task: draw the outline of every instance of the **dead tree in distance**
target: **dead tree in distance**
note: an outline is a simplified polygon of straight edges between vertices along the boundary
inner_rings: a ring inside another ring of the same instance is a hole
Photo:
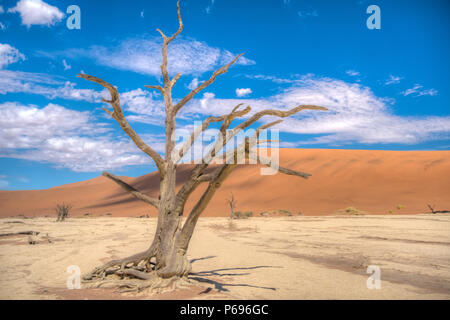
[[[57,214],[57,222],[62,222],[67,218],[69,217],[69,213],[72,208],[72,205],[64,203],[62,203],[56,205],[55,210]]]
[[[236,204],[236,199],[235,201],[234,195],[235,194],[231,193],[231,198],[226,200],[230,207],[230,219],[234,219],[235,218],[235,214],[234,212]]]
[[[177,113],[197,94],[214,82],[217,77],[227,72],[230,66],[234,64],[242,54],[237,55],[232,61],[217,70],[205,81],[176,103],[172,98],[171,90],[182,75],[178,73],[170,79],[167,66],[168,60],[167,51],[168,45],[184,30],[178,1],[177,8],[179,28],[172,36],[168,37],[161,30],[157,29],[163,38],[161,71],[164,85],[149,85],[145,87],[159,91],[163,96],[165,108],[165,149],[164,158],[142,140],[132,128],[123,113],[118,92],[114,86],[99,78],[81,73],[77,76],[101,85],[109,91],[112,99],[103,101],[111,105],[113,110],[103,108],[120,126],[140,150],[152,158],[156,165],[160,179],[160,197],[155,198],[143,193],[111,173],[103,172],[103,176],[111,179],[135,197],[156,208],[158,212],[156,230],[152,242],[147,250],[122,259],[111,261],[95,269],[83,277],[85,282],[91,282],[91,286],[99,286],[107,282],[112,282],[123,291],[159,288],[167,286],[176,280],[186,278],[191,269],[186,253],[192,235],[199,217],[223,182],[237,166],[237,148],[230,152],[235,162],[210,166],[229,140],[265,116],[287,117],[304,110],[328,110],[323,107],[312,105],[300,105],[287,111],[273,110],[266,110],[255,113],[233,128],[229,129],[233,120],[247,115],[251,110],[250,106],[241,109],[242,104],[235,106],[230,113],[220,116],[211,116],[205,119],[199,127],[195,128],[190,137],[180,148],[176,148],[173,138]],[[176,168],[178,163],[190,149],[198,137],[208,128],[211,123],[221,123],[216,143],[204,156],[201,162],[194,166],[185,184],[176,193]],[[207,188],[188,215],[182,225],[182,219],[186,202],[194,190],[202,183],[207,183]],[[244,142],[245,156],[249,157],[251,148],[258,144],[257,140],[246,138]],[[285,174],[308,178],[309,174],[279,167],[278,171]],[[261,126],[256,129],[255,138],[259,137],[260,132],[283,121],[279,120]],[[254,160],[266,166],[270,166],[270,161],[258,156]]]

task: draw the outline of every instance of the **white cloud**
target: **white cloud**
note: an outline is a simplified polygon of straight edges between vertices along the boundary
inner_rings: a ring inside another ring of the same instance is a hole
[[[418,96],[428,95],[430,96],[434,96],[438,94],[438,91],[437,90],[432,88],[433,89],[429,89],[421,91],[418,94]]]
[[[20,60],[25,60],[25,56],[21,53],[15,48],[7,44],[4,44],[0,43],[0,69],[4,68],[10,64],[17,62]]]
[[[22,72],[18,71],[0,70],[0,94],[15,93],[20,92],[22,93],[42,95],[49,99],[53,99],[60,98],[69,100],[95,102],[101,102],[101,97],[109,98],[109,92],[105,89],[98,91],[91,89],[79,89],[74,82],[67,81],[62,77],[58,77],[46,74]],[[146,91],[139,89],[121,93],[121,102],[124,110],[132,113],[127,118],[132,121],[147,123],[160,126],[164,124],[164,105],[161,96],[158,92]]]
[[[144,11],[143,9],[140,13],[140,17],[143,18],[144,18]]]
[[[223,115],[230,111],[236,104],[244,102],[252,107],[252,113],[269,108],[284,110],[300,104],[313,104],[328,107],[331,111],[303,111],[292,117],[285,119],[283,123],[277,126],[281,131],[302,134],[315,134],[320,136],[301,143],[306,144],[320,144],[339,145],[357,142],[365,144],[392,143],[410,144],[437,139],[447,139],[450,135],[450,117],[403,117],[394,115],[389,108],[394,99],[381,98],[374,95],[370,88],[355,84],[351,84],[340,80],[325,78],[309,77],[300,77],[292,86],[281,93],[267,98],[259,99],[216,99],[212,96],[195,100],[183,111],[185,117],[199,115]],[[275,118],[267,118],[263,121],[273,121]]]
[[[347,75],[352,76],[358,76],[361,74],[357,71],[353,70],[347,70],[346,73]]]
[[[293,105],[294,101],[304,104],[317,104],[330,108],[329,112],[311,111],[301,115],[302,112],[293,118],[285,120],[279,127],[282,131],[309,134],[324,134],[324,136],[314,139],[308,143],[344,144],[354,142],[367,144],[386,143],[404,143],[408,144],[450,136],[450,117],[402,117],[392,114],[389,107],[389,100],[377,97],[369,88],[354,84],[349,84],[339,80],[329,79],[312,79],[305,81],[304,86],[286,91],[280,99],[288,105]]]
[[[264,80],[271,81],[275,83],[282,84],[289,84],[294,83],[299,80],[297,79],[289,79],[277,77],[276,76],[257,74],[259,75],[253,75],[245,74],[244,76],[247,78],[259,80]]]
[[[209,101],[213,100],[215,96],[215,94],[209,92],[205,92],[203,95],[203,97],[200,101],[200,105],[203,110],[207,110],[208,109],[208,105]]]
[[[193,78],[193,79],[188,86],[189,89],[192,90],[193,90],[199,86],[199,83],[198,78]]]
[[[92,102],[96,101],[100,101],[102,97],[107,96],[106,89],[102,91],[98,91],[91,89],[80,89],[76,88],[76,84],[69,81],[64,81],[60,78],[54,77],[46,74],[23,72],[18,71],[0,70],[0,94],[14,93],[17,92],[42,95],[50,99],[60,98],[72,100],[83,100]]]
[[[4,9],[3,6],[0,5],[0,14],[3,14],[4,13]]]
[[[68,70],[71,69],[71,66],[67,63],[65,59],[62,60],[62,61],[64,68],[64,70]]]
[[[424,87],[418,84],[415,84],[413,87],[413,88],[408,89],[401,93],[405,96],[407,96],[414,93],[417,93],[419,89],[423,88]]]
[[[88,132],[92,130],[97,131],[95,127],[89,124],[89,113],[70,110],[55,104],[49,104],[43,108],[31,105],[26,106],[16,103],[11,103],[7,102],[0,105],[0,109],[2,113],[0,120],[1,126],[1,132],[0,143],[1,149],[22,148],[32,148],[42,142],[54,136],[62,136],[68,134],[74,134],[78,130]]]
[[[32,25],[45,25],[49,26],[54,25],[58,22],[61,21],[64,15],[57,7],[49,5],[41,0],[20,0],[14,8],[10,8],[7,12],[18,12],[20,15],[22,20],[22,24],[27,26],[28,28]]]
[[[50,163],[58,167],[68,168],[72,170],[85,172],[119,168],[127,165],[150,164],[149,160],[127,139],[111,136],[104,124],[95,122],[90,113],[71,110],[55,104],[50,104],[43,108],[31,105],[25,105],[7,102],[0,105],[0,111],[2,115],[0,119],[0,156],[31,160]]]
[[[103,46],[93,46],[89,49],[70,49],[62,52],[50,53],[41,51],[42,55],[51,56],[60,56],[69,57],[75,59],[82,57],[86,57],[95,60],[98,64],[109,67],[124,70],[160,77],[161,73],[160,67],[162,59],[161,56],[161,40],[158,36],[151,38],[138,38],[128,39],[121,42],[108,48]],[[176,38],[168,48],[168,67],[170,74],[180,73],[183,75],[199,75],[205,72],[213,70],[230,62],[236,56],[229,51],[208,46],[206,43],[192,39]],[[255,64],[255,62],[242,56],[238,60],[235,64],[242,65],[248,65]]]
[[[132,115],[127,115],[127,119],[130,121],[140,122],[160,126],[165,126],[165,112],[163,100],[160,100],[160,94],[155,93],[138,88],[138,89],[122,93],[120,95],[122,105],[126,111],[133,113]]]
[[[386,80],[385,85],[396,84],[400,83],[400,82],[403,78],[401,77],[390,75],[388,79]]]
[[[415,84],[412,88],[406,90],[401,93],[403,96],[414,95],[414,97],[417,97],[426,95],[430,96],[434,96],[438,94],[438,91],[434,89],[430,89],[422,90],[423,88],[423,86],[419,84]]]
[[[307,76],[297,79],[290,88],[270,97],[258,99],[219,99],[211,92],[204,93],[202,97],[194,100],[182,109],[181,116],[191,121],[205,115],[224,115],[236,105],[243,102],[252,106],[252,113],[269,108],[285,110],[300,104],[315,104],[328,107],[331,111],[303,111],[287,119],[276,127],[284,132],[319,135],[308,140],[283,144],[283,146],[291,146],[324,144],[335,146],[353,143],[372,144],[394,143],[411,144],[436,139],[448,139],[450,135],[450,117],[425,116],[421,117],[406,117],[394,115],[389,107],[393,100],[378,97],[367,87],[334,79]],[[139,165],[152,163],[120,131],[121,137],[113,136],[106,125],[97,121],[90,113],[71,110],[55,104],[50,104],[43,108],[17,103],[2,103],[0,107],[0,156],[32,160],[49,163],[76,171],[95,171],[120,168],[127,165]],[[137,89],[120,94],[125,111],[132,113],[126,117],[131,121],[139,121],[163,125],[164,108],[158,93]],[[142,138],[160,152],[164,152],[164,135],[156,135],[142,134]],[[262,121],[274,121],[269,116]],[[214,129],[207,133],[214,134]],[[50,78],[47,82],[56,81]]]
[[[236,91],[236,95],[239,97],[243,97],[248,95],[252,93],[252,90],[249,88],[237,88]]]

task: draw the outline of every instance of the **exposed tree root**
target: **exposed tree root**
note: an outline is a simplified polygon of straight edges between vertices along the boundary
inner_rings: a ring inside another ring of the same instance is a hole
[[[149,249],[140,253],[121,259],[111,261],[100,267],[95,268],[92,272],[83,276],[83,286],[86,288],[116,288],[118,292],[140,292],[147,289],[150,294],[155,290],[158,294],[162,291],[171,291],[181,287],[188,282],[187,276],[166,278],[160,277],[155,269],[155,265],[151,260],[155,255],[153,248]]]
[[[138,272],[146,271],[148,273],[152,272],[150,260],[154,255],[154,251],[152,247],[147,250],[137,254],[121,259],[111,261],[107,263],[100,267],[96,268],[87,275],[83,276],[83,280],[88,281],[102,280],[108,275],[115,274],[122,275],[126,274],[133,275],[131,270],[134,270]],[[138,274],[136,272],[135,276],[139,278]],[[130,267],[130,264],[133,269],[126,269]]]
[[[83,280],[83,286],[86,288],[115,288],[120,293],[133,292],[138,293],[147,290],[148,293],[158,293],[170,291],[181,288],[186,284],[190,283],[187,277],[174,277],[165,279],[158,276],[155,271],[148,273],[137,270],[132,267],[121,270],[119,269],[115,272],[109,272],[109,274],[102,279],[99,278],[91,280]]]

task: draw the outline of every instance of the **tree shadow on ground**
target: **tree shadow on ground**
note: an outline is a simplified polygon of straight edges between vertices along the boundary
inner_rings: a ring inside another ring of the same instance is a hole
[[[230,292],[226,287],[246,287],[263,289],[276,291],[276,288],[253,285],[248,284],[244,283],[225,283],[217,281],[214,277],[235,276],[242,276],[249,275],[249,272],[232,272],[224,273],[224,271],[253,270],[263,268],[283,268],[280,266],[271,266],[261,265],[263,266],[242,267],[230,268],[226,268],[211,270],[190,273],[189,278],[195,281],[212,284],[218,292]],[[217,256],[207,256],[200,258],[193,259],[189,262],[193,263],[197,261],[214,258]]]

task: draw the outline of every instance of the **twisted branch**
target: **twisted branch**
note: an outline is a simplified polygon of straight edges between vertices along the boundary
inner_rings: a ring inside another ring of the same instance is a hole
[[[139,191],[122,180],[118,177],[112,174],[107,172],[103,172],[102,175],[110,179],[116,183],[131,194],[136,198],[145,202],[153,206],[158,209],[159,207],[159,203],[158,199],[149,196]]]
[[[175,163],[176,162],[180,161],[187,152],[193,145],[196,140],[200,134],[207,130],[210,124],[211,123],[216,122],[227,121],[230,123],[235,118],[245,116],[251,109],[248,105],[244,110],[238,111],[239,107],[243,105],[243,102],[234,107],[231,113],[226,115],[215,117],[216,116],[211,116],[207,118],[203,121],[201,125],[194,129],[189,139],[185,141],[182,147],[178,150],[178,154],[175,159]]]
[[[85,74],[78,74],[77,76],[89,81],[97,83],[101,85],[109,90],[111,96],[111,100],[107,100],[102,98],[102,102],[103,101],[110,104],[113,108],[113,112],[105,108],[104,109],[111,117],[117,121],[122,129],[132,140],[138,148],[151,157],[154,161],[162,178],[165,174],[165,164],[163,158],[153,149],[144,142],[139,136],[131,127],[127,120],[126,120],[121,107],[119,94],[116,88],[110,84],[99,78]]]

